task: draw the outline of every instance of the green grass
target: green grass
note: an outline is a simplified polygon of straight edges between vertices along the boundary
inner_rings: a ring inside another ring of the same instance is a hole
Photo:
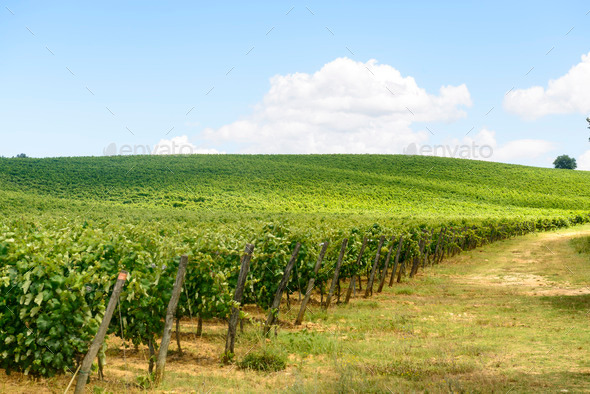
[[[531,235],[521,239],[505,241],[485,249],[469,252],[448,264],[429,269],[411,285],[397,285],[370,301],[356,300],[352,305],[335,307],[321,324],[327,330],[316,334],[314,341],[304,340],[310,336],[307,331],[281,332],[275,342],[294,355],[291,368],[298,368],[301,380],[293,380],[289,392],[394,392],[417,391],[442,392],[481,392],[584,391],[589,389],[590,361],[585,344],[590,338],[585,326],[590,305],[590,296],[533,295],[534,285],[500,286],[490,279],[498,272],[510,272],[514,275],[538,275],[545,278],[548,266],[555,266],[554,260],[567,259],[576,279],[588,283],[588,256],[578,256],[567,240],[544,240],[548,235]],[[572,282],[572,274],[561,266],[550,289],[558,289]],[[518,250],[532,252],[525,262],[516,264],[509,258]],[[314,380],[313,371],[322,368],[322,381]],[[301,346],[294,347],[285,345],[302,342]],[[553,250],[553,255],[545,246]]]

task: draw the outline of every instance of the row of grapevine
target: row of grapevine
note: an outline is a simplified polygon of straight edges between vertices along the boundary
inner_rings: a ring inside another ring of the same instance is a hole
[[[342,285],[354,277],[364,279],[357,282],[359,292],[372,276],[377,285],[414,275],[421,266],[438,263],[445,257],[495,241],[532,232],[555,229],[589,221],[589,217],[579,215],[571,218],[541,219],[534,221],[487,221],[449,226],[419,226],[402,229],[386,228],[376,224],[366,229],[335,230],[331,233],[293,232],[280,224],[268,224],[255,238],[245,232],[236,234],[222,233],[188,232],[179,238],[169,237],[159,229],[128,225],[106,228],[84,224],[78,226],[50,224],[44,227],[35,222],[17,221],[0,227],[0,367],[8,371],[15,370],[34,375],[48,376],[75,371],[99,326],[117,274],[122,270],[129,272],[129,278],[120,297],[118,311],[114,314],[109,333],[153,349],[163,329],[165,315],[181,254],[187,254],[190,259],[176,317],[227,318],[233,305],[232,299],[238,277],[243,247],[247,242],[254,245],[251,267],[246,280],[243,302],[268,310],[295,245],[301,243],[296,263],[285,290],[286,297],[301,296],[312,277],[315,282],[314,293],[318,293],[323,302],[329,295],[339,301],[345,290]],[[347,240],[336,283],[331,283],[345,237]],[[315,275],[314,270],[320,249],[328,244],[321,267]]]

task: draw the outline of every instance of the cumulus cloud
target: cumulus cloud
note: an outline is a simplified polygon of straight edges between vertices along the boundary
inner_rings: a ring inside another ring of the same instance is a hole
[[[501,145],[497,142],[494,131],[483,129],[473,138],[473,143],[490,146],[493,152],[489,160],[503,162],[520,162],[526,160],[539,158],[555,148],[554,142],[538,139],[523,139],[513,140]]]
[[[590,150],[588,150],[582,154],[577,160],[577,168],[580,170],[590,171]]]
[[[546,88],[539,86],[534,86],[530,88],[517,90],[509,93],[504,100],[504,108],[508,111],[530,120],[551,114],[579,113],[584,114],[590,112],[590,53],[582,56],[581,62],[571,68],[568,73],[554,80],[550,80]]]
[[[521,163],[527,160],[539,158],[554,149],[554,145],[552,142],[538,139],[525,139],[513,140],[501,145],[497,141],[495,131],[483,129],[474,136],[467,136],[462,139],[452,139],[437,145],[423,145],[411,144],[403,150],[405,154],[412,154],[427,155],[491,161]]]
[[[171,138],[172,139],[162,139],[153,147],[152,154],[156,155],[179,154],[215,154],[224,153],[214,149],[200,148],[190,142],[188,136],[184,135]]]
[[[465,85],[453,86],[442,86],[437,94],[428,93],[410,76],[403,77],[394,67],[371,60],[364,63],[345,58],[339,58],[327,64],[314,74],[300,73],[273,76],[270,81],[271,87],[250,115],[217,129],[205,129],[204,137],[216,144],[229,142],[238,144],[240,151],[247,153],[400,153],[403,147],[413,142],[418,143],[426,141],[429,135],[426,131],[413,131],[411,125],[416,122],[453,121],[466,115],[462,107],[471,105],[470,93]]]

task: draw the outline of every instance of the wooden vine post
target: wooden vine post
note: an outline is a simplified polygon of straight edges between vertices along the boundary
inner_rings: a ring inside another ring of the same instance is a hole
[[[266,336],[270,332],[271,328],[278,316],[280,304],[282,297],[283,292],[287,285],[289,279],[290,273],[296,261],[301,245],[298,241],[290,259],[285,269],[284,274],[280,282],[268,315],[267,320],[263,328],[263,334]]]
[[[173,288],[171,298],[168,305],[165,321],[165,324],[156,364],[156,367],[154,379],[155,384],[158,385],[161,381],[163,379],[167,353],[169,345],[171,339],[172,327],[185,276],[188,263],[188,259],[187,255],[182,255]]]
[[[446,246],[446,256],[447,258],[451,257],[451,253],[453,248],[453,243],[455,239],[455,229],[452,229],[452,236],[447,237],[447,240],[449,240],[448,244]]]
[[[411,251],[410,247],[408,247],[405,252],[404,257],[400,265],[397,278],[397,283],[401,283],[401,278],[405,273],[406,268],[405,268],[408,261],[411,255]]]
[[[454,238],[453,243],[452,256],[455,256],[458,252],[459,254],[459,244],[461,235],[461,231],[462,230],[458,229],[454,231]]]
[[[391,240],[391,244],[388,251],[381,276],[379,286],[377,291],[378,293],[382,292],[383,287],[384,285],[388,270],[388,268],[393,250],[395,245],[395,236],[392,236]]]
[[[305,295],[301,304],[300,310],[295,322],[295,325],[299,325],[302,323],[305,312],[305,310],[311,296],[312,291],[314,287],[315,281],[315,277],[319,271],[322,262],[328,247],[329,246],[329,242],[324,242],[316,263],[314,267],[314,272],[313,276],[309,279]]]
[[[347,238],[343,239],[340,254],[334,270],[334,273],[329,292],[327,296],[324,308],[328,309],[330,305],[332,296],[333,296],[336,285],[338,281],[339,273],[342,263],[348,242]]]
[[[443,233],[442,236],[439,254],[436,262],[437,264],[441,263],[443,259],[445,254],[445,250],[448,239],[447,228],[445,228]]]
[[[90,374],[93,361],[102,345],[105,336],[110,322],[128,273],[122,270],[119,274],[112,293],[104,315],[101,324],[85,357],[81,365],[74,393],[78,394],[83,393]]]
[[[461,249],[464,250],[466,249],[468,234],[468,227],[464,227],[463,231],[462,242]]]
[[[225,350],[223,358],[223,362],[228,362],[233,357],[234,351],[236,333],[240,312],[240,308],[247,276],[249,271],[250,263],[254,246],[251,244],[246,244],[244,252],[241,261],[241,265],[233,301],[234,303],[230,317],[228,327],[228,334],[227,334]]]
[[[410,274],[410,278],[414,277],[418,271],[420,261],[423,255],[423,253],[425,245],[425,238],[422,236],[419,242],[419,250],[418,255],[414,256],[413,261],[413,263]]]
[[[434,264],[438,263],[438,258],[440,250],[442,238],[444,233],[444,228],[441,228],[440,232],[437,238],[437,241],[433,257],[433,263],[431,264]]]
[[[395,274],[398,266],[403,240],[403,235],[401,235],[399,241],[397,250],[391,275],[390,280],[388,286],[392,288],[393,282],[394,284]]]
[[[474,226],[468,228],[469,232],[468,234],[467,247],[470,250],[475,249],[474,243],[477,244],[477,240],[476,231],[475,233],[476,227]]]
[[[430,260],[431,254],[430,252],[432,243],[433,235],[434,230],[431,230],[428,239],[428,241],[426,242],[424,254],[422,266],[424,268],[426,264],[430,264]]]
[[[427,237],[428,233],[425,229],[422,234],[422,236],[421,243],[424,245],[421,245],[419,257],[418,268],[417,266],[416,272],[420,267],[421,265],[423,269],[425,264],[424,261],[427,257],[427,251],[426,253],[428,242],[429,242]]]
[[[481,228],[477,228],[475,229],[474,230],[474,240],[473,245],[474,243],[473,249],[476,249],[479,245],[483,245],[483,233]]]
[[[450,247],[452,240],[452,229],[448,229],[450,230],[446,232],[444,242],[445,240],[445,242],[442,255],[441,256],[441,262],[445,257],[447,258],[449,257],[449,253]]]
[[[379,263],[381,249],[385,240],[385,236],[381,236],[379,241],[373,266],[372,267],[365,293],[365,298],[367,298],[371,295],[372,295],[374,279],[376,270]]]
[[[362,257],[368,241],[366,235],[363,239],[362,245],[360,250],[359,253],[357,260],[356,260],[354,268],[359,267],[362,259]],[[345,300],[345,303],[348,303],[351,297],[355,284],[356,274],[353,274],[347,292]]]

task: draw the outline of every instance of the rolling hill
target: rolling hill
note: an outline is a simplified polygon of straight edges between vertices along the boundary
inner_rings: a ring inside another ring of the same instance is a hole
[[[191,216],[196,214],[243,215],[251,214],[264,215],[297,214],[330,216],[355,215],[393,219],[403,217],[447,219],[528,216],[556,216],[590,210],[590,172],[548,169],[447,158],[392,155],[192,155],[188,156],[146,156],[27,159],[0,159],[0,201],[2,212],[71,214],[92,206],[115,211],[151,210]]]

